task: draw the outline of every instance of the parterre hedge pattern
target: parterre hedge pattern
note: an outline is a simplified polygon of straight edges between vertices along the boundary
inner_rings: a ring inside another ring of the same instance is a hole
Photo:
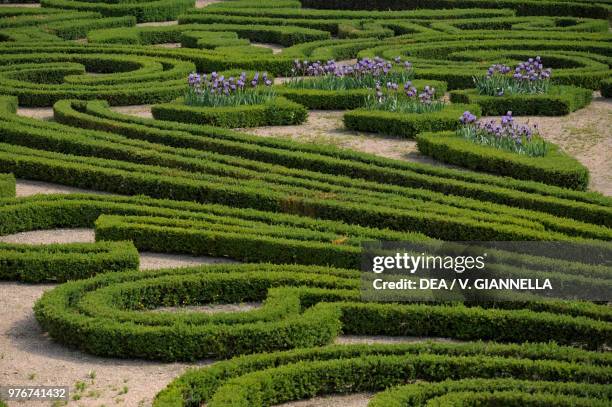
[[[612,198],[588,190],[589,173],[578,161],[555,148],[538,160],[467,143],[452,134],[462,113],[562,116],[588,106],[595,90],[611,97],[612,35],[609,30],[612,0],[323,0],[231,0],[194,8],[194,0],[41,0],[41,8],[0,7],[0,235],[57,228],[94,228],[96,243],[35,246],[0,243],[0,280],[65,283],[45,293],[35,306],[36,319],[55,341],[98,356],[171,361],[235,358],[185,372],[157,395],[153,406],[267,406],[321,395],[372,392],[371,407],[489,405],[606,406],[612,404],[611,313],[608,305],[579,301],[521,301],[484,304],[370,303],[360,300],[360,243],[370,240],[541,240],[597,243],[606,254],[612,237]],[[294,61],[352,60],[375,56],[412,62],[415,87],[434,86],[440,95],[450,90],[448,106],[436,114],[400,114],[362,109],[371,90],[332,91],[296,90],[275,82],[274,116],[267,105],[212,109],[181,106],[188,73],[260,71],[277,77],[290,76]],[[255,136],[233,128],[299,124],[307,118],[308,109],[343,110],[347,129],[416,139],[420,152],[463,169],[396,160],[326,145]],[[494,63],[512,65],[538,54],[553,71],[551,92],[534,96],[483,97],[475,94],[473,80]],[[515,272],[544,274],[567,285],[609,285],[610,265],[594,267],[534,256],[530,269]],[[138,272],[138,251],[223,257],[248,263]],[[16,177],[120,194],[39,195],[16,198]],[[452,342],[387,345],[331,345],[340,334],[450,338]],[[230,313],[162,312],[155,308],[262,301],[255,311]],[[17,107],[54,107],[52,122],[19,116]],[[121,105],[152,105],[152,119],[119,113],[112,108]],[[177,19],[173,25],[139,24]]]

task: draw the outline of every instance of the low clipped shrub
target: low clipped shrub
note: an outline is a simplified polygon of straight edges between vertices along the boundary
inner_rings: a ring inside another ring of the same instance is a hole
[[[407,405],[418,406],[424,406],[431,402],[446,403],[450,405],[456,405],[461,402],[480,402],[501,405],[536,405],[540,404],[560,406],[602,406],[608,404],[612,398],[609,389],[601,385],[585,383],[542,382],[501,378],[499,379],[477,379],[447,380],[437,383],[418,383],[403,385],[387,390],[376,395],[368,404],[372,407],[398,407]]]
[[[502,150],[488,146],[475,144],[455,134],[449,133],[425,133],[417,136],[417,145],[420,152],[445,163],[461,166],[472,170],[483,171],[499,175],[512,177],[518,179],[533,180],[570,189],[584,190],[588,187],[589,177],[588,169],[554,145],[550,144],[546,155],[542,157],[532,157]]]
[[[346,128],[352,130],[376,133],[408,138],[415,138],[419,133],[449,130],[453,130],[457,128],[459,124],[457,119],[464,111],[469,110],[473,112],[480,112],[480,108],[476,105],[451,104],[444,107],[442,111],[427,113],[410,113],[406,114],[376,110],[359,109],[351,111],[345,113],[343,118]]]
[[[227,128],[253,127],[275,125],[288,125],[299,124],[305,121],[308,113],[306,107],[279,96],[267,103],[259,105],[247,105],[220,107],[191,106],[184,104],[181,100],[153,106],[152,113],[155,119],[175,121],[194,124],[207,124]]]
[[[526,1],[510,0],[435,0],[424,3],[412,0],[382,0],[372,3],[367,0],[300,0],[303,7],[319,9],[369,10],[403,10],[424,7],[432,9],[451,9],[456,7],[463,8],[481,8],[486,9],[491,8],[514,9],[518,15],[551,15],[585,17],[604,19],[608,18],[609,10],[603,5],[594,4],[578,1],[571,2],[550,0],[530,0]]]
[[[113,17],[130,15],[136,17],[138,22],[149,22],[175,20],[180,14],[189,9],[194,5],[192,0],[141,0],[136,2],[124,1],[118,1],[106,2],[102,1],[58,0],[41,0],[42,6],[50,8],[98,12],[105,16]]]
[[[443,389],[452,379],[459,387],[462,379],[480,381],[483,389],[489,388],[483,381],[489,380],[520,388],[523,381],[529,380],[533,387],[550,386],[545,380],[563,382],[570,380],[577,383],[566,383],[567,388],[579,388],[585,393],[610,397],[605,381],[610,371],[610,360],[605,354],[589,352],[550,344],[532,344],[510,345],[478,342],[459,344],[426,343],[394,345],[340,345],[245,356],[203,368],[190,370],[169,384],[154,400],[153,407],[174,407],[206,404],[246,406],[250,403],[271,403],[310,398],[316,395],[380,391],[391,387],[389,396],[382,393],[373,400],[395,400],[391,396],[396,389],[400,398],[405,387],[394,387],[411,382],[423,389]],[[507,372],[512,372],[513,379],[506,378]],[[396,406],[392,404],[386,405],[379,402],[377,406]],[[533,376],[537,376],[539,381],[531,381]],[[439,384],[431,383],[445,381]]]
[[[62,282],[90,277],[99,273],[138,269],[139,263],[139,253],[131,242],[99,242],[91,243],[36,245],[0,243],[0,280],[19,281],[30,283],[53,282]]]
[[[327,344],[341,332],[350,334],[440,336],[465,340],[481,338],[505,342],[546,341],[552,334],[558,343],[595,348],[606,346],[610,338],[610,323],[583,316],[571,316],[550,306],[546,312],[537,309],[547,303],[526,304],[527,309],[504,309],[440,305],[359,303],[359,272],[341,269],[291,265],[245,264],[241,265],[222,265],[146,272],[108,273],[62,285],[44,294],[35,306],[35,315],[40,324],[58,342],[101,356],[130,357],[171,361],[217,357]],[[241,314],[209,315],[198,313],[150,312],[158,307],[263,301],[263,309]]]
[[[462,90],[454,90],[450,92],[450,98],[453,103],[476,104],[480,106],[483,115],[502,115],[511,110],[515,116],[525,115],[523,116],[557,116],[566,115],[574,111],[587,106],[592,101],[592,90],[569,86],[552,86],[548,92],[544,94],[521,94],[502,96],[496,96],[480,95],[474,89]]]
[[[8,198],[15,197],[16,193],[16,182],[15,177],[11,174],[0,174],[0,198]]]

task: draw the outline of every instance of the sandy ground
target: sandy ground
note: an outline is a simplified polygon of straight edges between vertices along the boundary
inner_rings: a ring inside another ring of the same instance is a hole
[[[597,95],[592,103],[585,108],[562,117],[517,117],[514,121],[537,123],[544,138],[558,145],[570,155],[574,157],[589,169],[591,176],[590,189],[612,196],[612,100],[603,98]]]
[[[415,140],[411,140],[345,130],[342,119],[344,111],[324,111],[314,110],[309,113],[307,121],[303,125],[285,126],[274,126],[240,129],[249,133],[264,136],[292,139],[298,141],[320,144],[326,144],[353,149],[390,158],[435,164],[436,162],[418,153]]]
[[[17,115],[27,117],[43,120],[49,120],[53,119],[54,114],[53,113],[53,107],[36,108],[22,107],[17,108]]]
[[[132,106],[115,106],[111,108],[113,111],[124,114],[136,116],[146,118],[153,118],[151,111],[152,105],[136,105]]]
[[[339,395],[317,397],[307,400],[290,402],[277,405],[277,407],[366,407],[369,401],[373,396],[372,394],[364,393],[357,393],[359,394]]]
[[[17,179],[16,184],[16,197],[24,197],[39,194],[60,194],[83,193],[108,194],[107,192],[95,191],[82,189],[58,184],[39,181],[26,180],[22,179]]]
[[[267,48],[272,49],[272,53],[274,54],[278,54],[282,52],[284,48],[283,46],[277,44],[269,43],[263,43],[251,42],[251,45],[256,47]]]
[[[11,3],[7,4],[3,3],[0,3],[0,7],[20,7],[33,8],[37,8],[41,7],[41,4],[39,3]]]

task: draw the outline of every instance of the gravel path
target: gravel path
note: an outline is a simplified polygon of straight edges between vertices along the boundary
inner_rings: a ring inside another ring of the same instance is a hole
[[[33,108],[27,107],[18,107],[17,111],[17,115],[27,117],[33,118],[41,120],[52,120],[54,115],[52,107]]]
[[[83,193],[109,194],[105,192],[88,190],[57,184],[38,181],[27,180],[21,179],[17,179],[16,184],[16,197],[24,197],[39,194],[60,194]]]
[[[277,407],[366,407],[369,401],[373,396],[372,394],[364,393],[356,393],[358,394],[341,395],[337,395],[317,397],[306,400],[290,402],[277,405]]]
[[[153,118],[151,111],[152,105],[135,105],[131,106],[117,106],[111,107],[111,110],[123,114],[136,116],[144,118]]]

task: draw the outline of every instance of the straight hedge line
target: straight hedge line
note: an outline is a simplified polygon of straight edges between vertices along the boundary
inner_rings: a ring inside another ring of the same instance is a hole
[[[602,5],[579,2],[547,0],[530,0],[526,1],[510,0],[429,0],[425,1],[413,0],[377,0],[374,4],[366,0],[300,0],[303,7],[319,9],[370,10],[400,10],[424,7],[432,9],[439,8],[465,8],[472,7],[491,8],[495,9],[499,8],[514,9],[518,15],[530,16],[551,15],[585,17],[607,19],[609,14],[609,9]]]
[[[186,105],[182,99],[168,103],[154,105],[151,110],[154,118],[160,120],[174,121],[199,125],[203,124],[227,128],[270,126],[287,125],[296,125],[305,121],[308,113],[306,108],[300,104],[289,100],[281,96],[277,96],[265,104],[221,107],[211,107]]]
[[[37,245],[0,243],[0,280],[17,281],[29,283],[56,282],[62,282],[90,277],[99,273],[138,269],[139,263],[139,253],[131,242],[113,242]]]

